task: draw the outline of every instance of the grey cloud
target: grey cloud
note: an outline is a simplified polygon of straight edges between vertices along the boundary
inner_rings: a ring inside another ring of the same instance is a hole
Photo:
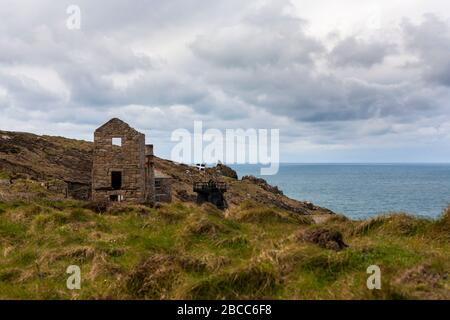
[[[62,101],[62,96],[43,88],[36,80],[21,76],[14,76],[0,72],[0,85],[6,90],[10,108],[14,106],[14,107],[33,110],[41,110],[48,111],[58,107]]]
[[[333,49],[330,54],[330,61],[337,67],[371,67],[382,62],[389,53],[393,51],[394,47],[392,44],[385,43],[377,41],[375,42],[369,42],[364,40],[360,40],[353,37],[348,37],[348,38],[341,40]]]
[[[297,64],[310,65],[314,64],[314,56],[323,52],[324,48],[321,42],[304,34],[304,20],[283,13],[283,9],[290,3],[283,1],[281,3],[275,2],[261,8],[256,12],[246,17],[238,24],[213,30],[207,34],[198,37],[191,45],[193,52],[200,58],[225,68],[237,68],[241,69],[257,67],[274,66],[282,67]]]
[[[435,92],[422,88],[420,79],[401,77],[405,70],[398,69],[396,76],[403,81],[395,83],[390,81],[374,82],[365,76],[364,72],[359,73],[362,78],[350,78],[339,71],[342,67],[356,67],[368,70],[382,64],[386,56],[398,53],[395,45],[379,40],[358,40],[354,37],[349,37],[338,43],[329,53],[325,53],[322,45],[317,40],[303,33],[305,22],[301,20],[296,21],[280,11],[270,10],[274,27],[270,28],[267,24],[262,24],[257,12],[250,18],[244,19],[238,24],[210,32],[199,37],[191,46],[192,50],[203,63],[204,77],[213,85],[229,96],[238,97],[247,104],[265,109],[274,114],[285,116],[300,122],[325,122],[367,120],[378,118],[386,121],[413,122],[419,117],[430,117],[443,110]],[[324,58],[330,67],[325,73],[321,71],[316,63]],[[284,45],[277,42],[282,37]],[[303,52],[297,56],[292,52]]]
[[[418,64],[423,72],[424,80],[434,82],[446,86],[450,86],[450,27],[449,23],[440,19],[434,15],[428,14],[424,16],[424,21],[420,24],[415,24],[405,19],[402,26],[407,46],[421,60]]]

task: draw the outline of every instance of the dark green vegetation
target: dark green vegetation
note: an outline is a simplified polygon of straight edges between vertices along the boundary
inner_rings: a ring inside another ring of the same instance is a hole
[[[317,219],[313,216],[304,216],[246,201],[224,213],[209,205],[198,207],[192,204],[178,202],[156,208],[126,205],[109,207],[103,212],[88,202],[69,200],[47,200],[44,193],[40,199],[0,202],[0,298],[27,299],[175,299],[232,299],[253,298],[298,299],[450,299],[448,270],[450,270],[450,209],[437,221],[420,219],[401,214],[383,216],[367,221],[351,221],[340,215],[332,215]],[[382,290],[369,291],[366,286],[366,268],[373,264],[380,266],[382,273]],[[67,290],[65,269],[71,264],[80,265],[82,274],[81,290]]]

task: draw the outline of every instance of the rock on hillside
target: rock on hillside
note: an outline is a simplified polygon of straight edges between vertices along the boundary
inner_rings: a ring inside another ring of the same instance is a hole
[[[28,133],[0,131],[0,171],[6,172],[11,179],[27,178],[39,181],[55,181],[62,182],[67,184],[69,194],[78,198],[86,198],[90,189],[93,143],[61,137],[43,136]],[[315,206],[310,203],[294,200],[287,197],[276,187],[271,186],[264,180],[252,177],[248,177],[239,181],[235,172],[230,168],[222,164],[204,171],[200,171],[195,167],[166,160],[155,157],[155,168],[170,176],[174,179],[173,188],[173,196],[177,199],[183,201],[195,201],[196,195],[191,188],[194,181],[207,181],[211,179],[219,179],[228,183],[229,189],[225,195],[228,206],[237,206],[245,200],[250,200],[270,206],[274,206],[298,213],[305,214],[327,214],[332,213],[330,210]]]

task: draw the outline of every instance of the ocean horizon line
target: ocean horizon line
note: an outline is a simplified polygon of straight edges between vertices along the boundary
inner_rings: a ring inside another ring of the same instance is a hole
[[[450,165],[450,162],[279,162],[280,165]],[[267,164],[258,164],[260,163],[254,164],[247,163],[241,164],[229,164],[225,163],[226,165],[235,166],[263,166]]]

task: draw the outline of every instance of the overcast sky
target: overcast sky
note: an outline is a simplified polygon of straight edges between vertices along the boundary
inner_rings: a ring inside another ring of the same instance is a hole
[[[193,128],[193,120],[203,120],[206,128],[280,128],[281,160],[289,162],[450,162],[450,0],[317,0],[279,1],[205,0],[137,1],[121,0],[95,1],[1,0],[0,11],[0,129],[57,135],[92,140],[93,130],[112,117],[119,117],[146,134],[149,142],[155,143],[156,155],[170,156],[170,133],[177,128]],[[72,3],[81,8],[81,30],[69,30],[66,26],[67,8]]]

